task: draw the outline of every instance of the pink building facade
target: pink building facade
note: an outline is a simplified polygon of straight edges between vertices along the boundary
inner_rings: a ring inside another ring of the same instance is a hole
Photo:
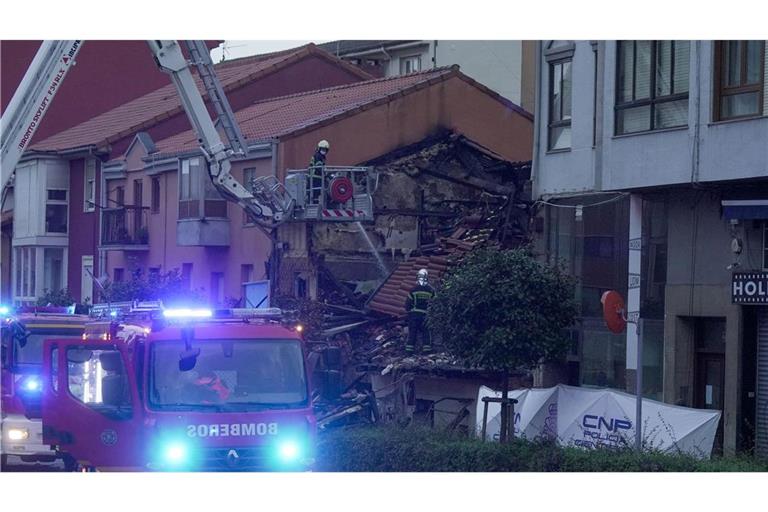
[[[311,246],[311,229],[326,229],[321,223],[289,222],[279,227],[272,237],[246,221],[242,208],[206,192],[208,176],[193,133],[189,131],[155,142],[148,137],[136,138],[123,159],[116,159],[104,165],[105,193],[116,200],[121,193],[127,206],[138,204],[134,190],[156,190],[156,197],[142,193],[141,205],[147,210],[148,244],[101,246],[102,264],[111,279],[125,279],[133,269],[179,270],[189,281],[190,289],[205,297],[211,305],[245,304],[247,283],[272,279],[273,294],[295,295],[297,275],[308,284],[307,296],[317,296],[317,271]],[[533,116],[451,67],[409,76],[359,82],[262,101],[237,111],[236,116],[253,152],[249,160],[235,163],[233,174],[244,184],[253,176],[274,175],[284,181],[286,170],[305,167],[319,139],[331,141],[328,165],[356,165],[446,129],[463,134],[514,162],[531,159]]]
[[[17,180],[11,204],[15,206],[10,258],[4,258],[3,283],[10,299],[17,303],[31,303],[46,292],[67,288],[75,299],[82,302],[95,300],[91,274],[102,277],[106,275],[106,254],[116,252],[110,247],[102,250],[105,213],[121,205],[133,205],[139,195],[148,205],[154,185],[167,195],[175,192],[159,172],[156,182],[147,176],[145,189],[132,177],[138,164],[132,163],[137,157],[142,141],[159,140],[190,129],[189,121],[181,108],[174,87],[167,85],[130,100],[35,143],[17,166]],[[366,73],[311,45],[292,50],[247,58],[217,65],[217,71],[234,109],[238,109],[267,98],[367,79]],[[159,213],[148,208],[136,215],[132,210],[128,215],[142,239],[150,240],[140,228],[155,230],[156,222],[141,226]],[[148,250],[131,247],[124,257],[127,262],[146,262]],[[203,252],[214,261],[220,261],[220,249],[208,247]],[[120,190],[111,181],[124,172],[127,185]],[[170,260],[157,263],[160,268],[170,268]]]

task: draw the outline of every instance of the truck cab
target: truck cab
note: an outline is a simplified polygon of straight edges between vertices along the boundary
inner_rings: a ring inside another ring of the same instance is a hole
[[[43,307],[30,307],[14,310],[6,309],[0,320],[2,324],[2,382],[0,386],[2,401],[0,422],[2,466],[6,468],[11,456],[27,463],[52,462],[57,458],[56,452],[43,442],[41,402],[42,394],[42,365],[44,340],[48,338],[69,339],[81,339],[88,316],[71,314],[71,308]]]
[[[280,310],[177,310],[135,307],[123,318],[96,321],[88,325],[82,339],[48,339],[44,352],[43,407],[44,440],[82,468],[106,471],[206,471],[306,470],[312,468],[316,433],[303,341],[296,329],[282,323]]]

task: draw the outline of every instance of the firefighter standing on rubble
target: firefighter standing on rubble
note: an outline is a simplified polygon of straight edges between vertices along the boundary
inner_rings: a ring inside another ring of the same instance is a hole
[[[323,174],[326,163],[326,159],[330,146],[327,140],[321,140],[318,144],[315,152],[311,159],[308,167],[309,171],[309,200],[310,204],[317,204],[324,189]]]
[[[431,352],[431,345],[430,334],[426,322],[427,311],[430,302],[435,296],[435,291],[428,283],[428,271],[425,269],[420,269],[417,275],[417,285],[410,292],[405,303],[405,307],[408,317],[408,339],[405,349],[407,353],[414,353],[418,339],[422,344],[421,350],[424,354]]]

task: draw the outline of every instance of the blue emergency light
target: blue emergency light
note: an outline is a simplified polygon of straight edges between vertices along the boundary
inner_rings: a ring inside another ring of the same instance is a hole
[[[41,385],[40,380],[36,377],[28,377],[25,381],[23,386],[26,391],[31,392],[36,392],[41,389]]]
[[[178,309],[167,309],[163,310],[164,317],[169,318],[209,318],[213,316],[212,310],[208,309],[193,309],[182,308]]]

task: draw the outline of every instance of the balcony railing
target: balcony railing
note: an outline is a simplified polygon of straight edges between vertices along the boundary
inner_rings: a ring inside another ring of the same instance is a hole
[[[142,249],[148,247],[149,241],[149,234],[147,220],[149,207],[125,206],[117,208],[101,209],[102,219],[101,246],[122,246],[128,248]]]

